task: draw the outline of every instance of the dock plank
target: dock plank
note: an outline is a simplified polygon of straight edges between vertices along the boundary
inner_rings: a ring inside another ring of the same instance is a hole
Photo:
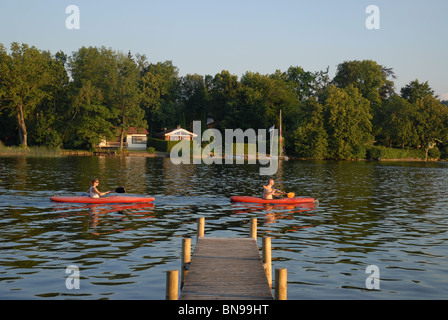
[[[222,299],[231,300],[235,299],[242,300],[263,300],[267,299],[272,300],[273,298],[262,263],[256,240],[252,238],[206,238],[198,238],[198,239],[182,291],[181,290],[180,300],[211,300]]]

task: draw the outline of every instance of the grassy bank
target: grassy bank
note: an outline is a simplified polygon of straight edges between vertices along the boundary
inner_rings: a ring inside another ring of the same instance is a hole
[[[425,160],[426,157],[425,150],[421,149],[405,149],[389,148],[382,146],[373,146],[368,149],[366,155],[367,159],[372,160],[397,160],[420,161]],[[435,160],[439,159],[441,155],[440,151],[436,147],[429,150],[428,156],[428,160]]]
[[[0,156],[21,156],[44,157],[52,157],[72,155],[92,155],[92,152],[81,150],[68,150],[38,146],[27,147],[7,146],[0,146]]]

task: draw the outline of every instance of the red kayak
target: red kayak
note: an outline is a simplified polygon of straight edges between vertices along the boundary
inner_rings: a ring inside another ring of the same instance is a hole
[[[118,195],[120,196],[111,196],[96,198],[92,198],[88,196],[58,196],[50,197],[50,201],[51,200],[55,202],[74,203],[102,204],[113,203],[144,203],[151,202],[156,199],[152,197],[126,196]]]
[[[274,199],[265,199],[257,197],[247,196],[231,196],[229,201],[235,202],[256,203],[277,204],[291,204],[308,203],[313,202],[316,200],[314,198],[304,197],[282,198]]]

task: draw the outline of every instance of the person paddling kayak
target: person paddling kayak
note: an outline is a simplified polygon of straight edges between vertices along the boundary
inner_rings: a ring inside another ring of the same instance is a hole
[[[284,194],[286,192],[283,192],[273,188],[274,184],[274,180],[273,179],[269,179],[267,185],[263,185],[263,199],[273,199],[273,196],[279,196]]]
[[[91,180],[91,185],[87,192],[91,198],[100,198],[100,197],[110,193],[111,191],[104,192],[100,192],[97,188],[97,187],[99,184],[99,180],[96,178],[95,178]]]

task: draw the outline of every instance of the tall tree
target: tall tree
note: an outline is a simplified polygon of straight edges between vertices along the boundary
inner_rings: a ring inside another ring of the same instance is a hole
[[[328,153],[330,158],[334,159],[365,158],[366,147],[373,142],[370,108],[370,102],[362,96],[356,87],[350,86],[342,89],[332,85],[328,88],[327,96],[324,107],[324,113],[325,125],[328,136]]]
[[[143,75],[141,81],[141,105],[146,113],[146,118],[149,125],[151,134],[155,128],[157,131],[164,127],[170,127],[177,126],[179,121],[180,115],[176,107],[177,100],[178,80],[178,68],[174,66],[171,61],[165,61],[147,65],[143,71]]]
[[[19,137],[21,146],[28,147],[28,139],[27,122],[37,105],[51,93],[46,89],[52,80],[49,65],[48,57],[35,47],[30,47],[25,44],[20,45],[14,41],[11,46],[11,54],[7,55],[3,45],[0,49],[0,73],[2,108],[9,108],[17,119]]]
[[[69,62],[70,73],[73,80],[70,84],[69,96],[71,101],[71,105],[69,110],[71,118],[69,123],[72,143],[73,147],[85,147],[92,150],[102,139],[109,138],[114,136],[113,127],[118,112],[114,109],[118,79],[118,64],[115,53],[112,49],[91,47],[82,47],[78,51],[74,52]]]
[[[447,141],[448,137],[447,122],[448,124],[448,111],[446,107],[440,103],[438,99],[430,95],[427,95],[423,98],[418,98],[415,103],[417,110],[416,131],[420,140],[420,144],[424,147],[427,161],[429,149],[437,142]]]
[[[193,120],[200,120],[203,115],[207,115],[209,111],[209,101],[210,99],[208,90],[206,86],[204,77],[200,75],[196,74],[188,74],[185,76],[180,78],[179,81],[178,94],[182,110],[183,111],[181,115],[185,120],[186,124],[190,124]]]
[[[208,84],[211,96],[213,102],[210,110],[217,119],[221,120],[225,119],[228,109],[228,103],[234,100],[237,96],[239,87],[242,86],[238,80],[238,76],[229,74],[231,73],[227,70],[223,70],[212,78],[214,79],[209,79]],[[220,122],[218,126],[222,129],[222,122]]]
[[[358,89],[362,96],[371,102],[371,104],[378,104],[393,93],[393,82],[390,78],[394,79],[395,75],[391,68],[387,68],[380,65],[376,62],[371,60],[365,60],[361,61],[356,60],[352,61],[346,61],[338,65],[335,77],[333,79],[333,83],[338,87],[343,88],[351,85]]]
[[[118,117],[117,119],[120,136],[120,150],[122,153],[125,132],[131,127],[135,127],[138,129],[147,128],[147,123],[144,117],[144,112],[140,106],[140,95],[139,82],[140,76],[137,64],[134,61],[130,55],[126,56],[120,53],[116,56],[118,70],[117,68],[118,75],[117,86],[115,92],[114,106],[117,110]]]
[[[415,126],[415,123],[417,115],[417,110],[415,104],[412,104],[405,99],[396,95],[383,102],[381,110],[376,116],[380,119],[375,120],[381,125],[381,135],[377,136],[385,140],[385,144],[391,147],[395,145],[399,145],[403,148],[406,146],[418,146],[418,138]]]
[[[417,78],[416,80],[412,81],[401,89],[401,96],[407,100],[412,103],[415,103],[418,99],[422,99],[428,96],[433,97],[434,97],[434,92],[430,86],[429,87],[428,81],[421,83],[420,83]]]
[[[328,140],[328,136],[324,126],[323,107],[322,105],[318,103],[315,97],[310,97],[309,99],[303,102],[300,109],[299,126],[294,132],[293,136],[294,140],[294,152],[300,157],[311,159],[323,159],[327,156]]]

